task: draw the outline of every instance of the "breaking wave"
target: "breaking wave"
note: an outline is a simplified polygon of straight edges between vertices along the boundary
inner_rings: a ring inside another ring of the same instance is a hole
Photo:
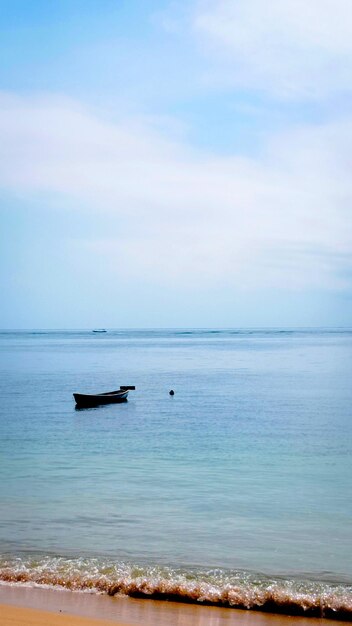
[[[81,558],[73,559],[52,556],[33,558],[0,557],[0,581],[4,583],[65,588],[74,591],[88,591],[112,596],[120,594],[141,598],[148,598],[263,611],[352,621],[352,585],[338,583],[268,577],[264,575],[238,571],[189,569],[143,566],[91,558]]]

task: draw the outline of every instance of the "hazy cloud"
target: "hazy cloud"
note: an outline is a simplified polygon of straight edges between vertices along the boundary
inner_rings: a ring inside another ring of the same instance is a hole
[[[215,81],[227,81],[239,86],[265,91],[282,98],[317,98],[339,92],[351,91],[352,43],[352,6],[350,0],[269,0],[200,0],[196,5],[192,24],[202,49],[207,51],[213,67],[211,78]]]
[[[170,278],[184,284],[224,282],[239,286],[267,286],[344,288],[351,265],[352,236],[351,227],[351,209],[350,145],[352,138],[352,120],[312,127],[303,126],[271,138],[261,156],[246,159],[240,155],[222,157],[191,149],[185,141],[168,140],[166,135],[139,119],[122,119],[111,124],[72,100],[56,97],[14,97],[5,94],[0,99],[0,186],[15,194],[39,194],[44,201],[53,195],[74,210],[95,213],[107,222],[106,234],[90,238],[68,237],[68,249],[71,256],[88,255],[106,265],[107,274],[142,275],[162,285]]]

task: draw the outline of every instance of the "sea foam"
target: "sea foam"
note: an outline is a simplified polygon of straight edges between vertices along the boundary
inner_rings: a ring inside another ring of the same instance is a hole
[[[238,571],[169,568],[156,566],[152,567],[145,567],[134,564],[87,558],[72,559],[50,556],[35,558],[10,558],[2,557],[0,561],[0,582],[13,584],[58,587],[74,591],[88,591],[112,596],[122,594],[134,597],[159,599],[245,609],[250,609],[280,613],[342,619],[352,621],[352,586],[339,583],[313,581],[301,579],[285,579]]]

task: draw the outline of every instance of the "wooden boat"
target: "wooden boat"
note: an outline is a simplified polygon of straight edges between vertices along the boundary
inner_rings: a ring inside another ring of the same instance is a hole
[[[83,394],[75,393],[73,394],[77,407],[92,407],[100,405],[104,405],[112,403],[119,403],[127,401],[127,398],[129,391],[125,389],[120,389],[118,390],[104,393],[96,394]]]

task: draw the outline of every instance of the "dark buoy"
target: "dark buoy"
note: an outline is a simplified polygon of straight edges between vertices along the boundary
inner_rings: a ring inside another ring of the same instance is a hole
[[[169,393],[170,396],[173,396],[174,395],[174,391],[172,390],[170,390]]]

